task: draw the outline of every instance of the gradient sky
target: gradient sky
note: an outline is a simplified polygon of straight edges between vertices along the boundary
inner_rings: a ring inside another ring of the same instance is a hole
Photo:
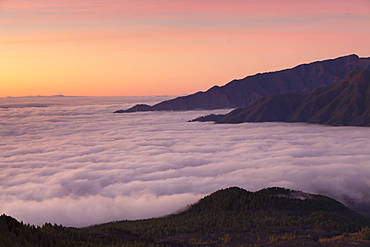
[[[322,60],[355,53],[362,57],[370,57],[370,0],[364,0],[279,0],[192,0],[32,0],[0,0],[0,97],[34,95],[56,95],[54,94],[97,96],[122,95],[170,95],[189,94],[201,90],[205,90],[214,85],[223,85],[233,79],[261,72],[278,70],[317,60]]]

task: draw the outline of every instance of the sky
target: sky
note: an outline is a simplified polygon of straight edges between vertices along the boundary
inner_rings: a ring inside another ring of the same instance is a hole
[[[186,121],[210,113],[225,113],[229,110],[170,112],[142,112],[126,114],[111,114],[115,110],[129,107],[136,103],[132,98],[104,100],[100,98],[68,97],[41,97],[23,98],[3,98],[0,103],[0,159],[0,214],[4,213],[26,223],[41,225],[48,222],[78,227],[118,220],[157,217],[172,213],[219,189],[236,186],[252,191],[277,186],[330,196],[353,208],[366,208],[367,214],[370,206],[370,129],[358,127],[335,127],[301,123],[246,123],[229,125]],[[156,98],[137,99],[148,103],[162,99]],[[36,104],[46,104],[42,108]]]
[[[274,71],[295,66],[299,64],[351,54],[356,54],[362,57],[370,57],[370,0],[299,0],[159,0],[32,0],[0,0],[0,97],[38,95],[124,96],[143,95],[180,95],[203,91],[215,85],[223,85],[232,80],[261,72]]]

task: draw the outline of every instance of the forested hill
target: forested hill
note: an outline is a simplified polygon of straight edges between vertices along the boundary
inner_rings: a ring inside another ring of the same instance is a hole
[[[235,187],[220,190],[205,197],[181,213],[169,215],[165,217],[131,221],[126,220],[97,225],[85,228],[68,228],[61,226],[46,224],[42,227],[37,227],[26,225],[4,215],[0,217],[0,246],[128,246],[350,246],[354,244],[358,246],[370,246],[370,220],[352,211],[340,203],[328,197],[280,188],[269,188],[255,192],[251,192]]]
[[[223,189],[203,198],[197,203],[193,205],[186,211],[182,214],[190,214],[202,212],[204,213],[221,212],[245,212],[274,211],[285,212],[290,215],[308,215],[314,212],[329,212],[348,217],[358,217],[358,215],[339,202],[335,200],[325,196],[306,193],[300,191],[296,191],[278,187],[268,188],[253,193],[237,187],[230,187],[232,188]]]
[[[236,109],[225,115],[211,115],[195,119],[192,121],[214,121],[218,123],[266,122],[299,122],[316,123],[337,126],[370,126],[370,71],[366,70],[353,70],[342,80],[332,85],[313,89],[310,93],[303,95],[289,93],[285,94],[266,96],[262,97],[252,104],[246,107]]]
[[[303,94],[308,92],[318,87],[330,85],[342,79],[350,71],[356,69],[370,69],[370,58],[360,58],[356,55],[350,55],[323,61],[319,61],[307,64],[303,64],[290,69],[253,75],[239,80],[234,80],[221,87],[215,86],[205,92],[201,92],[161,102],[152,106],[140,104],[126,110],[119,110],[114,113],[125,113],[143,111],[155,111],[168,110],[179,111],[201,109],[216,109],[244,107],[252,103],[262,96],[280,94],[289,92]]]

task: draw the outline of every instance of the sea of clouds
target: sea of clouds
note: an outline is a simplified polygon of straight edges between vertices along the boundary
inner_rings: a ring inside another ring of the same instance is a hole
[[[144,98],[122,97],[109,98],[99,97],[40,97],[0,98],[0,214],[5,213],[25,222],[38,225],[48,222],[78,227],[111,221],[162,216],[176,211],[219,189],[235,185],[251,191],[273,186],[278,186],[328,195],[350,206],[370,207],[370,128],[356,127],[332,127],[299,123],[249,123],[229,125],[187,121],[201,115],[224,113],[229,110],[172,112],[148,112],[124,114],[111,114],[116,110],[128,108],[137,102],[153,103],[167,98],[163,97]]]

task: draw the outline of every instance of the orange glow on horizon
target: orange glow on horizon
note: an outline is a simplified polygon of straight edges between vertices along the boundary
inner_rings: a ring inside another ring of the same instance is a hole
[[[0,5],[2,29],[0,43],[0,97],[32,95],[54,95],[58,94],[95,96],[124,95],[175,95],[192,93],[256,73],[278,70],[317,60],[321,60],[355,53],[365,57],[370,56],[370,3],[364,0],[346,1],[301,1],[285,0],[278,3],[272,0],[254,1],[201,1],[145,0],[145,4],[134,1],[74,1],[68,0],[63,2],[39,0],[35,1],[14,0],[4,2]]]

